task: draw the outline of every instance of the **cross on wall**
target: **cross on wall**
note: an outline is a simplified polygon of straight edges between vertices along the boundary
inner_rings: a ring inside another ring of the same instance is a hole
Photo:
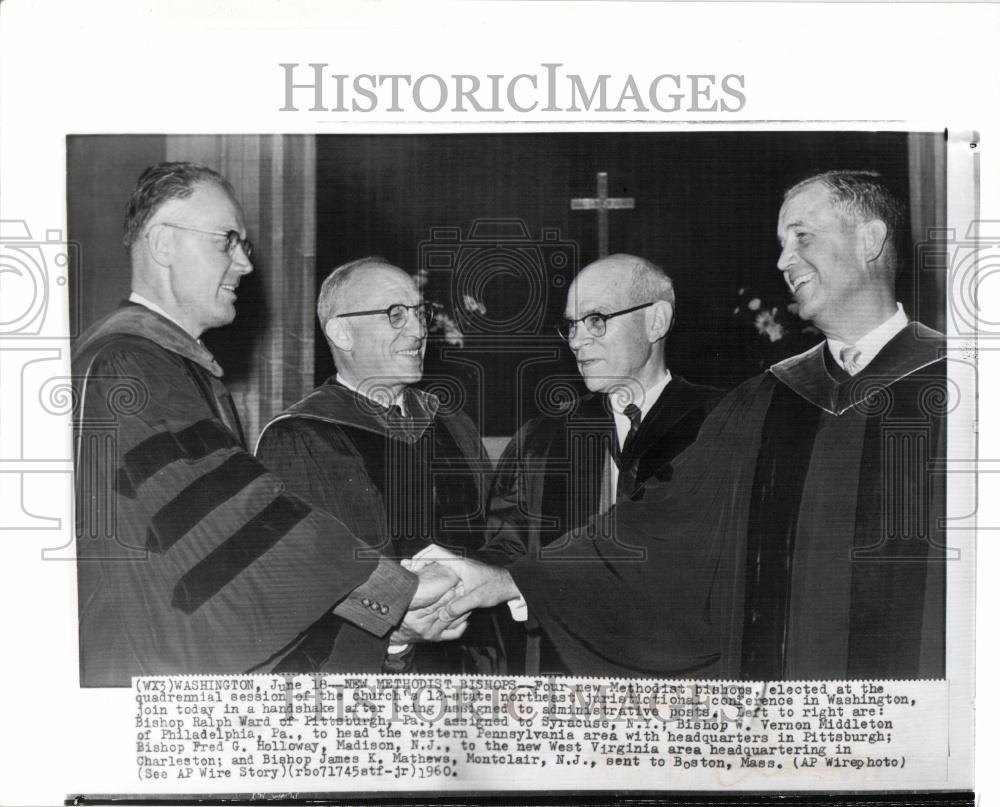
[[[635,209],[635,197],[608,197],[608,176],[607,172],[598,172],[597,177],[597,196],[592,198],[575,198],[570,200],[571,210],[596,210],[598,217],[598,257],[603,258],[609,254],[608,244],[609,238],[609,211],[620,209]]]

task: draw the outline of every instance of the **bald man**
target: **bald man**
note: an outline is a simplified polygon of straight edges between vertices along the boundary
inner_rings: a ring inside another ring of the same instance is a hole
[[[673,284],[663,269],[640,257],[618,253],[588,265],[576,276],[568,291],[564,319],[558,328],[573,354],[589,394],[524,424],[502,457],[491,496],[490,523],[494,535],[481,558],[504,566],[524,556],[542,557],[562,535],[586,523],[591,516],[608,512],[618,499],[642,500],[647,484],[670,480],[672,459],[693,442],[708,411],[721,396],[721,390],[691,383],[671,373],[666,362],[666,344],[676,308]],[[527,674],[570,672],[544,634],[544,627],[529,621],[525,666]],[[567,598],[578,598],[579,592],[566,591]],[[604,524],[611,536],[612,520]]]
[[[372,547],[369,553],[407,559],[435,544],[463,552],[481,547],[485,533],[483,517],[490,466],[475,426],[464,413],[445,411],[437,397],[411,387],[422,378],[428,325],[433,313],[410,275],[383,259],[371,256],[337,267],[322,284],[316,312],[338,371],[335,376],[266,425],[258,442],[257,455],[309,503],[339,517]],[[289,671],[452,672],[492,673],[501,671],[501,650],[490,611],[472,615],[469,626],[459,623],[431,635],[421,631],[422,620],[432,614],[411,613],[391,637],[377,638],[331,613],[311,628],[280,669]],[[462,642],[428,645],[421,641],[458,638],[469,627]]]
[[[467,608],[524,597],[575,673],[758,680],[938,678],[945,675],[945,574],[946,560],[944,463],[949,402],[944,335],[908,318],[894,293],[906,210],[876,172],[832,171],[798,182],[787,191],[778,215],[779,266],[801,315],[822,330],[826,341],[744,382],[720,401],[704,423],[696,442],[675,460],[673,478],[637,502],[620,500],[615,509],[616,542],[605,541],[591,529],[578,529],[560,541],[563,557],[522,558],[505,570],[468,560],[454,562],[468,590],[443,608],[442,619],[451,619]]]

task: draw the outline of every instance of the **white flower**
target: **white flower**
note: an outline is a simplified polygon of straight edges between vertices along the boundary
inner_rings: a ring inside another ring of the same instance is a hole
[[[760,298],[755,297],[748,301],[747,306],[750,311],[755,311],[759,310],[761,306],[761,302]]]
[[[784,337],[785,333],[784,327],[775,320],[776,307],[770,310],[759,313],[755,319],[754,324],[759,334],[767,334],[769,341],[774,342],[778,341]]]
[[[466,293],[463,297],[463,305],[466,311],[472,313],[476,313],[484,316],[487,312],[485,305]]]
[[[460,347],[464,347],[464,335],[459,328],[456,322],[450,315],[442,313],[440,316],[440,326],[444,332],[444,338],[448,344]]]

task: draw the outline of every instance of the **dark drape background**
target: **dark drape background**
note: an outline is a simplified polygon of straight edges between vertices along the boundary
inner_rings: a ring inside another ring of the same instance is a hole
[[[576,270],[597,258],[597,213],[570,209],[571,198],[595,196],[596,172],[608,172],[608,196],[635,198],[635,209],[609,212],[609,251],[639,254],[665,267],[674,280],[678,300],[676,325],[667,345],[671,369],[695,381],[728,387],[816,341],[816,334],[789,334],[776,342],[755,330],[745,304],[759,298],[764,311],[776,307],[783,316],[790,299],[777,268],[776,220],[784,187],[806,175],[836,168],[877,169],[905,199],[911,194],[911,171],[943,167],[942,136],[899,133],[759,132],[639,133],[591,134],[486,134],[322,137],[317,144],[317,252],[319,280],[336,265],[362,255],[378,254],[410,270],[429,273],[428,295],[461,312],[463,295],[470,293],[486,306],[486,315],[464,315],[465,346],[431,351],[427,366],[435,390],[457,395],[487,435],[510,435],[519,422],[561,395],[577,377],[568,352],[551,330],[554,317],[561,313],[567,284]],[[938,327],[937,288],[925,282],[920,305],[913,271],[904,267],[898,292],[906,308]],[[333,371],[328,353],[316,350],[318,377]],[[461,391],[452,391],[455,377],[463,380]],[[944,216],[933,204],[927,215]]]

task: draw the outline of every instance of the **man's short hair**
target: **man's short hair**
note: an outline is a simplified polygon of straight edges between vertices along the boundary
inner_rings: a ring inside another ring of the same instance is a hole
[[[849,171],[831,171],[809,177],[791,186],[784,194],[784,202],[809,185],[818,182],[825,186],[829,192],[834,205],[845,219],[854,223],[865,222],[878,219],[887,225],[887,242],[893,249],[892,257],[894,261],[903,253],[900,241],[905,227],[905,208],[903,203],[888,187],[881,175],[874,171],[853,170]]]
[[[126,249],[130,249],[139,236],[146,224],[160,206],[171,199],[191,197],[199,183],[212,182],[221,188],[236,202],[236,193],[232,186],[220,173],[204,165],[191,162],[163,162],[147,168],[140,176],[135,189],[127,202],[123,231],[123,242]]]
[[[672,281],[663,268],[644,258],[636,257],[633,260],[633,273],[630,293],[633,303],[638,304],[661,300],[669,303],[672,307],[676,307],[675,295]]]
[[[317,302],[317,316],[321,327],[339,312],[338,308],[344,296],[344,290],[352,281],[356,273],[377,267],[398,268],[384,258],[377,256],[370,256],[346,263],[334,269],[323,282],[320,289]]]

